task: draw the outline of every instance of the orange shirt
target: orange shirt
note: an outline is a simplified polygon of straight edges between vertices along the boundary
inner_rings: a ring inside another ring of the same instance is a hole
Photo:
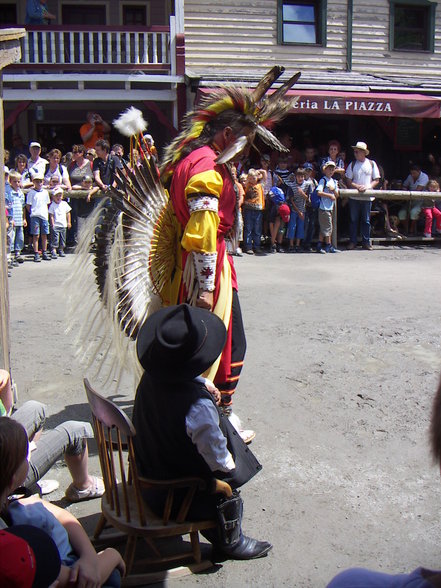
[[[97,141],[105,138],[105,134],[103,128],[103,126],[100,122],[95,125],[94,131],[92,135],[89,140],[85,141],[83,139],[83,143],[86,149],[94,148]],[[89,132],[92,126],[88,121],[87,123],[83,124],[80,129],[80,133],[81,137],[82,137]]]

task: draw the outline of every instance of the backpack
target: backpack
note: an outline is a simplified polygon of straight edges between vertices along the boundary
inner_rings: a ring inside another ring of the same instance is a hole
[[[277,187],[273,187],[270,191],[270,198],[272,202],[273,203],[278,206],[286,202],[284,191]]]
[[[320,205],[321,199],[321,198],[318,194],[318,190],[320,183],[319,181],[319,184],[315,188],[311,194],[310,199],[311,208],[316,209],[318,209]],[[323,176],[325,183],[323,190],[327,187],[328,182],[325,176]]]

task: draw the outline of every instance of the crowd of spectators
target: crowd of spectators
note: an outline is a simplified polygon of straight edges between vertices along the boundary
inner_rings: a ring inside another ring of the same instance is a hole
[[[243,223],[242,248],[247,255],[263,255],[267,252],[303,252],[334,253],[340,251],[336,248],[337,236],[340,242],[347,241],[347,250],[355,249],[360,244],[363,249],[372,250],[371,236],[386,237],[401,240],[409,236],[420,236],[428,238],[441,233],[441,201],[428,198],[417,200],[388,201],[381,198],[381,191],[386,189],[439,192],[441,169],[434,159],[430,171],[426,174],[418,164],[410,164],[409,175],[404,181],[387,181],[381,164],[369,158],[370,153],[366,142],[358,141],[352,146],[353,158],[349,159],[337,140],[329,141],[326,154],[320,157],[316,148],[308,147],[302,152],[293,147],[291,137],[284,136],[281,141],[289,151],[284,154],[263,154],[258,162],[238,165],[237,174]],[[341,197],[340,189],[352,189],[358,192],[347,197]],[[378,196],[363,194],[367,190],[379,190]],[[241,255],[243,250],[235,250],[235,255]]]
[[[79,227],[81,223],[92,211],[95,203],[94,196],[99,191],[105,192],[115,185],[115,170],[123,168],[123,161],[130,165],[124,158],[124,147],[120,144],[110,145],[102,135],[110,129],[98,114],[88,113],[89,122],[81,127],[80,133],[86,144],[74,144],[71,151],[63,154],[57,147],[42,155],[42,146],[38,141],[31,141],[26,148],[18,135],[14,137],[11,150],[5,152],[5,199],[7,222],[7,243],[9,276],[12,269],[24,262],[23,253],[32,253],[35,262],[57,259],[65,256],[65,248],[76,246]],[[71,191],[83,190],[82,197],[72,197]],[[151,135],[147,135],[146,141],[154,142]],[[91,138],[97,139],[91,147]]]
[[[354,159],[349,159],[337,140],[328,141],[326,154],[319,155],[316,148],[308,146],[302,151],[294,147],[290,135],[283,134],[281,140],[288,153],[263,153],[257,162],[242,162],[234,170],[240,203],[240,216],[236,241],[240,241],[242,246],[234,248],[233,254],[264,255],[268,252],[338,252],[336,242],[348,240],[347,249],[358,247],[359,232],[363,249],[371,249],[371,234],[399,239],[418,234],[427,238],[441,232],[441,202],[425,198],[417,201],[388,201],[363,195],[365,189],[389,189],[439,192],[441,169],[435,158],[430,159],[431,168],[427,173],[417,164],[410,164],[409,175],[403,181],[386,179],[381,164],[369,158],[369,149],[362,140],[352,147]],[[72,146],[72,151],[63,154],[57,147],[43,154],[40,143],[32,140],[26,148],[19,134],[13,137],[11,149],[5,153],[6,203],[8,222],[9,271],[23,262],[23,250],[33,254],[35,262],[63,257],[65,249],[76,245],[79,227],[94,208],[94,195],[100,191],[105,192],[115,185],[115,172],[124,165],[140,165],[140,150],[133,149],[130,162],[125,158],[124,147],[117,143],[111,147],[107,139],[110,128],[98,113],[89,112],[80,132],[83,143]],[[146,133],[143,140],[152,157],[158,159],[153,137]],[[346,198],[340,196],[341,188],[355,188],[360,195]],[[68,198],[71,190],[87,191],[85,198]]]

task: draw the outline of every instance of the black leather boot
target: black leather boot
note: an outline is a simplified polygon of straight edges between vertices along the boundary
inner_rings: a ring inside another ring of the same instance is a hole
[[[260,541],[246,536],[242,534],[241,524],[243,512],[243,503],[239,491],[235,491],[232,497],[224,499],[218,504],[217,509],[219,524],[220,542],[215,546],[230,558],[244,560],[253,559],[265,556],[273,546],[265,541]]]

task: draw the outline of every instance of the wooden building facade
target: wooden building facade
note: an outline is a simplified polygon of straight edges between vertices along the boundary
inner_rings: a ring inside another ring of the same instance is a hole
[[[374,155],[390,169],[389,177],[400,176],[407,168],[409,161],[423,160],[427,153],[436,151],[441,155],[439,140],[441,136],[440,115],[441,83],[439,76],[441,61],[441,1],[417,0],[273,0],[225,0],[214,7],[208,0],[185,0],[185,17],[186,74],[197,97],[222,82],[242,83],[251,87],[273,64],[282,64],[290,74],[301,70],[302,75],[294,93],[300,96],[297,107],[278,131],[291,133],[296,146],[301,149],[311,143],[323,146],[328,139],[337,138],[348,151],[355,140],[364,140],[374,147]]]

